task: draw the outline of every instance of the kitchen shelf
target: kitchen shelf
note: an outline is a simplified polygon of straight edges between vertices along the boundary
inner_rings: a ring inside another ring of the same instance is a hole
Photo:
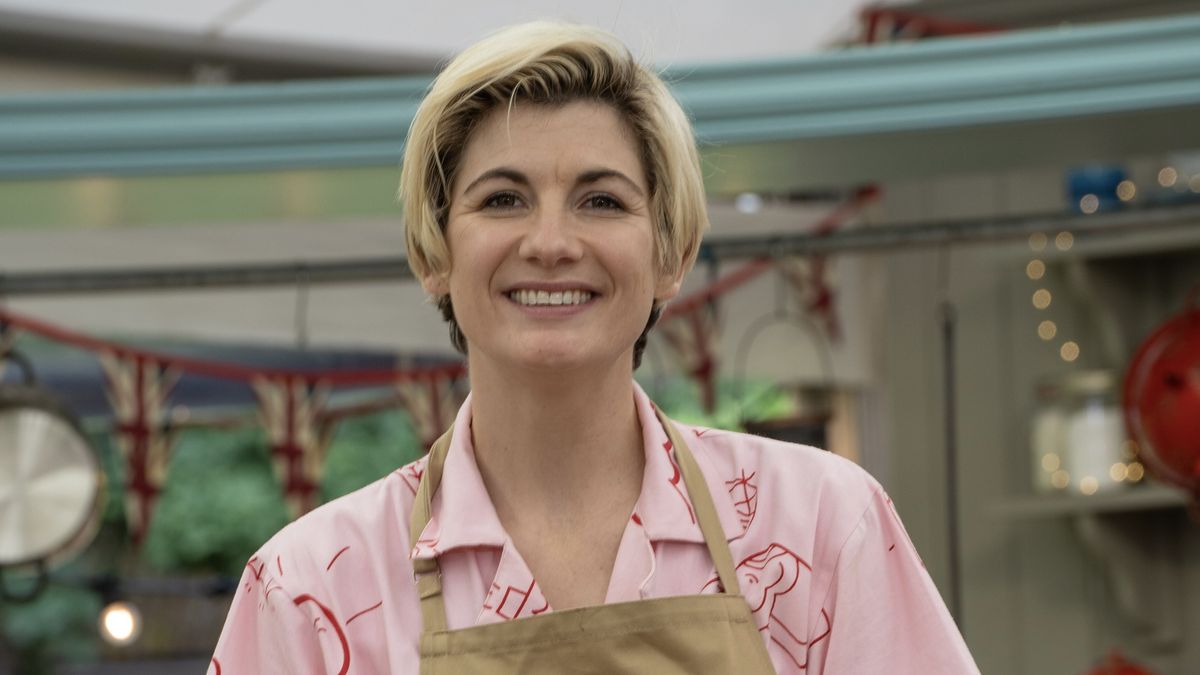
[[[1024,496],[1011,498],[997,506],[995,510],[1000,515],[1010,518],[1043,518],[1063,516],[1114,513],[1182,508],[1187,506],[1189,499],[1186,492],[1160,484],[1148,483],[1144,485],[1130,487],[1088,496],[1069,493]]]

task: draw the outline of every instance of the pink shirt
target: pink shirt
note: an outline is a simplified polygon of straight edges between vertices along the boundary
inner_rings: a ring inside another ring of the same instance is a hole
[[[409,516],[425,457],[360,490],[323,506],[283,528],[248,561],[209,670],[214,675],[418,673],[421,620],[410,557],[439,556],[449,628],[456,629],[553,612],[499,521],[475,462],[470,440],[471,405],[469,398],[458,414],[441,485],[432,502],[432,515],[415,548],[410,546]],[[979,672],[886,494],[875,480],[854,463],[824,451],[752,436],[679,424],[679,428],[703,472],[738,569],[741,587],[778,673],[959,675]],[[716,592],[716,574],[666,437],[645,394],[635,385],[636,405],[642,425],[646,460],[642,490],[619,547],[605,602]]]

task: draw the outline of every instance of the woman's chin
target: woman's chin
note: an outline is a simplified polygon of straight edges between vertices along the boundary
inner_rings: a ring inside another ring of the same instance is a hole
[[[596,370],[614,366],[619,361],[628,361],[631,369],[631,358],[622,359],[622,354],[611,354],[606,351],[582,349],[583,345],[576,343],[556,343],[549,344],[527,345],[520,349],[515,350],[504,359],[508,368],[530,373],[545,374],[560,376],[573,371],[580,372],[592,372]]]
[[[580,354],[575,350],[564,349],[560,350],[539,350],[533,353],[522,354],[514,360],[514,364],[517,368],[531,372],[562,373],[580,369],[596,363],[596,359],[590,359],[584,354]]]

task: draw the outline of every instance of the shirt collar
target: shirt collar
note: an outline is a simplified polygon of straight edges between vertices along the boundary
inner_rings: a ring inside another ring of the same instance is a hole
[[[451,444],[446,457],[441,483],[432,500],[430,518],[411,554],[412,558],[431,558],[453,549],[467,547],[503,547],[508,538],[488,494],[475,459],[471,438],[471,395],[467,396],[455,419]],[[673,449],[648,396],[635,382],[633,387],[635,404],[642,430],[645,464],[642,488],[632,518],[643,526],[649,541],[679,541],[704,543],[703,535],[695,519],[694,508],[675,460]],[[732,498],[699,447],[698,436],[693,428],[675,423],[702,469],[727,540],[740,538],[744,532]]]
[[[634,514],[641,523],[650,541],[680,541],[704,543],[703,535],[695,518],[694,508],[678,466],[673,449],[666,432],[657,418],[653,404],[643,390],[635,382],[634,397],[642,430],[646,461],[642,487]],[[700,466],[727,540],[739,539],[745,532],[731,496],[704,452],[695,429],[674,421],[675,427]]]
[[[455,418],[451,442],[444,464],[441,482],[432,499],[430,518],[411,554],[412,558],[431,558],[450,550],[463,547],[503,547],[508,537],[498,518],[475,460],[471,432],[471,395],[468,395]]]

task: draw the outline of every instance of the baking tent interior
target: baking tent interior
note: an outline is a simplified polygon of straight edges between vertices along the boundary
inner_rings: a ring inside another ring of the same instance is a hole
[[[1037,377],[1071,367],[1037,339],[1025,270],[1029,232],[1079,226],[1078,249],[1054,254],[1065,271],[1081,256],[1102,259],[1200,247],[1195,211],[1184,198],[1145,201],[1130,210],[1154,231],[1122,225],[1089,234],[1063,184],[1068,167],[1092,163],[1122,164],[1139,185],[1150,186],[1163,162],[1200,147],[1200,15],[843,50],[804,58],[672,69],[668,74],[702,141],[714,226],[709,240],[748,239],[740,254],[701,264],[688,282],[693,291],[771,247],[781,234],[799,251],[812,242],[812,226],[861,185],[880,185],[881,195],[829,237],[846,243],[831,273],[844,338],[830,344],[832,366],[821,362],[812,332],[794,325],[762,334],[744,374],[858,390],[856,424],[861,460],[887,484],[943,595],[957,595],[963,628],[984,672],[1078,672],[1106,645],[1119,641],[1167,673],[1200,662],[1200,645],[1187,643],[1186,607],[1200,607],[1200,557],[1194,532],[1153,563],[1186,591],[1166,598],[1150,584],[1137,590],[1148,605],[1124,608],[1103,586],[1110,577],[1073,533],[1075,519],[1052,514],[1030,520],[996,514],[1027,491],[1029,401]],[[0,100],[0,293],[11,310],[93,334],[283,345],[367,348],[407,354],[448,354],[445,331],[415,283],[398,281],[396,268],[376,279],[314,285],[303,276],[266,286],[90,292],[56,286],[55,273],[305,262],[312,265],[401,256],[404,246],[393,196],[404,130],[427,79],[411,78],[20,96]],[[719,300],[723,327],[716,353],[724,364],[736,363],[744,328],[773,310],[779,281],[768,273]],[[947,535],[946,420],[942,320],[946,300],[957,309],[954,386],[958,538]],[[1152,525],[1173,538],[1182,526],[1155,521]],[[1182,291],[1154,299],[1165,313]],[[1087,318],[1077,320],[1077,334],[1087,336]],[[1105,350],[1082,344],[1087,359]],[[1131,291],[1125,305],[1148,302]],[[1136,539],[1135,551],[1156,545]]]

